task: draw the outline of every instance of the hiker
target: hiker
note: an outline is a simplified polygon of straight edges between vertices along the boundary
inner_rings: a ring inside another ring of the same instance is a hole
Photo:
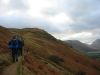
[[[24,41],[22,37],[17,38],[19,39],[19,43],[20,45],[18,50],[19,54],[19,56],[22,56],[23,52]]]
[[[21,43],[17,36],[13,36],[13,38],[9,41],[8,45],[9,47],[12,51],[12,56],[13,62],[19,61],[18,60],[18,51],[21,45]]]

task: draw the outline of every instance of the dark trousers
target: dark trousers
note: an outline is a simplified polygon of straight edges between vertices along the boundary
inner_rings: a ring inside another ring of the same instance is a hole
[[[23,48],[19,48],[18,51],[18,55],[21,56],[22,56],[23,52]]]
[[[13,47],[12,52],[12,61],[14,62],[18,61],[18,49],[14,49]]]

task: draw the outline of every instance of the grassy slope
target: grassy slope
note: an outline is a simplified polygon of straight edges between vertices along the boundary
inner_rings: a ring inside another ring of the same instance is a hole
[[[75,50],[71,48],[67,45],[62,42],[57,40],[51,36],[51,35],[44,31],[39,29],[29,29],[17,30],[13,30],[12,28],[11,33],[8,29],[1,27],[0,28],[0,35],[1,39],[0,40],[1,44],[0,53],[0,68],[1,68],[7,65],[11,64],[10,59],[9,53],[7,45],[7,43],[10,38],[12,34],[12,31],[17,32],[17,34],[18,34],[22,35],[25,41],[25,48],[26,52],[28,49],[28,53],[25,53],[24,59],[23,61],[25,72],[27,71],[29,75],[34,75],[38,74],[42,75],[46,74],[47,75],[71,75],[75,74],[79,71],[82,71],[87,73],[87,75],[100,75],[100,66],[99,62],[98,62],[87,57],[76,53],[72,50]],[[65,61],[58,63],[60,64],[54,63],[55,62],[49,60],[49,57],[53,55],[57,56],[63,59]]]
[[[24,64],[28,69],[36,74],[40,74],[43,75],[41,74],[45,75],[43,74],[50,75],[64,75],[69,74],[67,75],[75,74],[80,71],[85,72],[86,72],[87,75],[100,75],[100,66],[99,62],[98,62],[95,60],[93,60],[85,56],[83,56],[79,54],[78,54],[73,51],[74,49],[71,48],[67,45],[62,42],[57,40],[54,38],[49,34],[42,30],[38,29],[34,28],[36,29],[31,29],[15,30],[11,30],[15,32],[16,32],[21,35],[22,35],[25,41],[25,50],[28,50],[29,53],[26,55],[25,56]],[[48,58],[53,55],[57,56],[63,59],[64,61],[65,62],[60,62],[60,64],[55,64],[52,60],[51,62]]]
[[[11,59],[9,54],[9,50],[7,45],[8,41],[10,38],[12,34],[8,29],[0,26],[0,70],[1,72],[3,68],[10,64],[11,64],[10,58]]]

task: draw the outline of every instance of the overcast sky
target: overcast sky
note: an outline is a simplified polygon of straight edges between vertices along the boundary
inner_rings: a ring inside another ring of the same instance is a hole
[[[17,28],[36,27],[44,29],[50,33],[57,38],[63,40],[73,39],[74,40],[79,40],[86,43],[90,43],[96,39],[99,39],[100,37],[100,4],[100,0],[0,0],[0,25],[7,27],[16,28]]]

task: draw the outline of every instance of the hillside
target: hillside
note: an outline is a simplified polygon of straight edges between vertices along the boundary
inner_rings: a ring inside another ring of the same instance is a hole
[[[0,45],[2,49],[7,48],[7,43],[9,38],[10,39],[12,33],[6,28],[0,26],[0,39],[1,37],[0,41]]]
[[[94,48],[90,47],[84,43],[81,42],[77,40],[66,40],[68,41],[64,41],[71,46],[73,48],[80,52],[86,52],[84,53],[90,52],[94,52],[99,50],[95,49],[92,49]]]
[[[45,31],[40,29],[34,28],[27,28],[23,29],[9,29],[9,34],[11,31],[14,35],[15,34],[22,36],[24,39],[25,44],[24,51],[23,62],[22,60],[23,68],[23,75],[77,75],[78,72],[85,73],[87,74],[85,75],[100,75],[100,65],[98,61],[94,60],[82,55],[77,53],[78,52],[75,52],[73,48],[72,48],[68,45],[63,42],[56,39],[51,35]],[[3,32],[8,34],[7,31],[3,30],[6,32]],[[6,41],[9,39],[7,38],[5,39],[7,39]],[[0,34],[1,36],[1,32]],[[6,42],[5,44],[7,44]]]
[[[8,48],[7,44],[9,39],[11,38],[12,34],[8,29],[0,26],[0,74],[2,70],[5,66],[6,66],[10,64],[11,64],[10,57],[9,53],[10,51]]]

